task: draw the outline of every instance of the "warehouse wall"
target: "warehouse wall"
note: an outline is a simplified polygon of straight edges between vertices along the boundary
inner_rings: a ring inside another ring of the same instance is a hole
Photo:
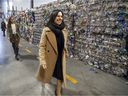
[[[5,16],[7,12],[7,0],[0,0],[0,12],[4,12]],[[0,15],[0,17],[1,17],[1,16]],[[3,17],[3,16],[2,15],[2,17]]]
[[[23,10],[28,8],[29,10],[30,6],[30,0],[13,0],[14,4],[14,9],[16,6],[18,10],[22,10],[20,9],[23,8]],[[41,6],[39,5],[44,4],[55,1],[57,0],[34,0],[34,7]]]

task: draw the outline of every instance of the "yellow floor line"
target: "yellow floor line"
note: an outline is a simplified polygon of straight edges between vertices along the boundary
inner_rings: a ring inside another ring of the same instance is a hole
[[[67,74],[66,73],[66,78],[74,84],[77,84],[79,82],[77,80]]]
[[[29,53],[32,54],[31,50],[30,50],[26,48],[25,50]]]

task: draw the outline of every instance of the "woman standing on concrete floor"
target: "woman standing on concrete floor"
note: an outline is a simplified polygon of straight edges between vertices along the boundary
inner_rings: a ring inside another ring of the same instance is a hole
[[[4,23],[4,18],[1,23],[1,29],[3,32],[3,36],[5,37],[6,25],[5,21]]]
[[[65,27],[65,25],[63,19],[63,12],[60,10],[54,10],[51,15],[49,20],[45,28],[44,28],[42,33],[40,42],[39,47],[39,57],[40,63],[39,70],[37,74],[37,79],[44,83],[49,83],[51,80],[52,76],[56,78],[57,80],[57,84],[56,88],[55,93],[56,96],[61,96],[62,88],[62,83],[64,82],[65,87],[66,85],[66,65],[67,51],[66,43],[67,41],[67,33],[68,33]]]
[[[19,56],[18,58],[19,52],[19,47],[20,37],[18,33],[19,33],[19,30],[14,17],[10,17],[8,21],[7,28],[7,33],[9,37],[9,39],[12,44],[12,45],[14,52],[16,61],[17,60],[19,60]]]

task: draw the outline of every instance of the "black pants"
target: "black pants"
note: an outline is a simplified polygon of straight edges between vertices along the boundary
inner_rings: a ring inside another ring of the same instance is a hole
[[[14,52],[15,56],[17,57],[19,52],[19,48],[17,47],[15,43],[12,43],[12,45]]]
[[[3,36],[5,36],[5,30],[1,30],[3,31]]]

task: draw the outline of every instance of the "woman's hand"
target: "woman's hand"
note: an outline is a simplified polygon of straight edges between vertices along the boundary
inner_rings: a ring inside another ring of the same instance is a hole
[[[46,64],[44,64],[42,65],[43,69],[47,69],[47,68]]]

